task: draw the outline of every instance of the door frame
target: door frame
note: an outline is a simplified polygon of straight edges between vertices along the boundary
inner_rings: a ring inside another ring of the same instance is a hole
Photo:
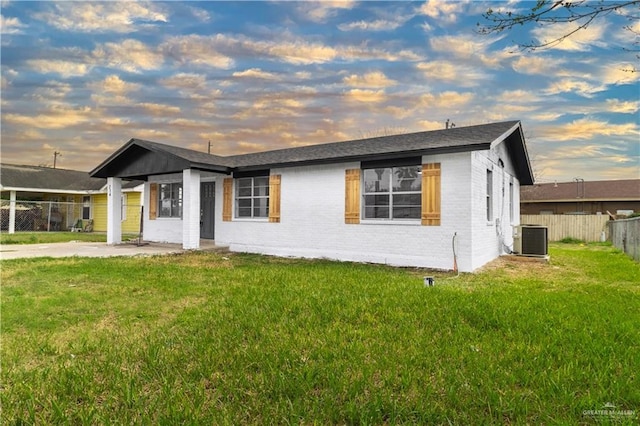
[[[200,239],[215,239],[215,187],[217,182],[213,181],[200,182]],[[204,222],[208,216],[211,226],[211,231],[210,236],[203,233],[204,229],[205,231]],[[207,194],[205,188],[210,185],[211,190],[210,191],[211,197],[206,197]]]

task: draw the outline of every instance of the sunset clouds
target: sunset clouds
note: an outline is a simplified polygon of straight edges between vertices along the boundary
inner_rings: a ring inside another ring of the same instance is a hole
[[[447,118],[459,126],[514,119],[522,120],[533,166],[542,180],[631,178],[640,175],[640,139],[638,86],[640,73],[628,72],[638,65],[634,55],[625,50],[624,17],[613,14],[540,52],[521,52],[516,43],[554,40],[573,27],[533,27],[495,36],[481,36],[474,31],[488,7],[526,7],[532,4],[426,0],[421,2],[365,2],[343,1],[303,2],[3,2],[1,19],[2,37],[2,162],[46,165],[55,149],[63,153],[59,166],[88,171],[133,136],[205,151],[210,140],[215,154],[225,155],[351,139],[391,132],[408,132],[443,128]]]

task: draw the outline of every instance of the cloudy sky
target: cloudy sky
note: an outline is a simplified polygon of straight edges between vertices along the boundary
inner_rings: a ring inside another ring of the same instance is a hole
[[[1,149],[2,163],[52,165],[55,150],[61,153],[57,167],[90,171],[133,136],[199,150],[226,155],[391,134],[444,128],[447,118],[459,126],[521,119],[534,171],[538,182],[636,178],[640,178],[639,74],[626,71],[638,65],[634,54],[624,50],[633,40],[626,17],[613,13],[551,49],[527,53],[516,47],[519,42],[544,41],[565,29],[525,27],[500,35],[478,35],[477,26],[487,8],[529,9],[533,3],[446,2],[430,0],[423,2],[57,2],[2,1],[1,78]]]

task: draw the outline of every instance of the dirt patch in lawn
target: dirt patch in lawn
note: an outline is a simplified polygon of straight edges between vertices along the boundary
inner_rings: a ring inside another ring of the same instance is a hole
[[[560,268],[549,263],[549,258],[544,258],[509,255],[505,255],[499,257],[479,268],[476,272],[484,272],[498,270],[511,271],[519,273],[528,273],[545,272],[558,269]]]

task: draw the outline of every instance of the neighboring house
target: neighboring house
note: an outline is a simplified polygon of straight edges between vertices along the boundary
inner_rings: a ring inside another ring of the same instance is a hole
[[[2,218],[3,230],[15,231],[16,208],[19,220],[21,212],[34,216],[21,230],[54,230],[61,231],[71,229],[80,218],[85,223],[89,220],[93,220],[93,231],[107,231],[106,200],[107,202],[106,179],[91,177],[87,172],[38,166],[4,164],[0,166],[0,186],[2,201]],[[143,187],[141,181],[131,181],[123,188],[121,199],[123,213],[122,232],[139,233],[139,221]],[[39,203],[47,203],[44,211]]]
[[[625,216],[630,214],[640,212],[640,179],[595,181],[584,181],[580,179],[571,182],[537,184],[520,189],[521,214],[608,214]]]
[[[198,249],[201,238],[215,239],[216,244],[229,246],[230,250],[285,256],[334,259],[444,269],[474,270],[508,250],[513,243],[512,226],[519,223],[520,185],[532,185],[533,179],[520,121],[490,124],[310,146],[223,157],[133,138],[90,173],[94,177],[107,178],[110,189],[107,240],[112,244],[120,242],[118,198],[123,179],[145,179],[144,240],[181,243],[185,249]]]

